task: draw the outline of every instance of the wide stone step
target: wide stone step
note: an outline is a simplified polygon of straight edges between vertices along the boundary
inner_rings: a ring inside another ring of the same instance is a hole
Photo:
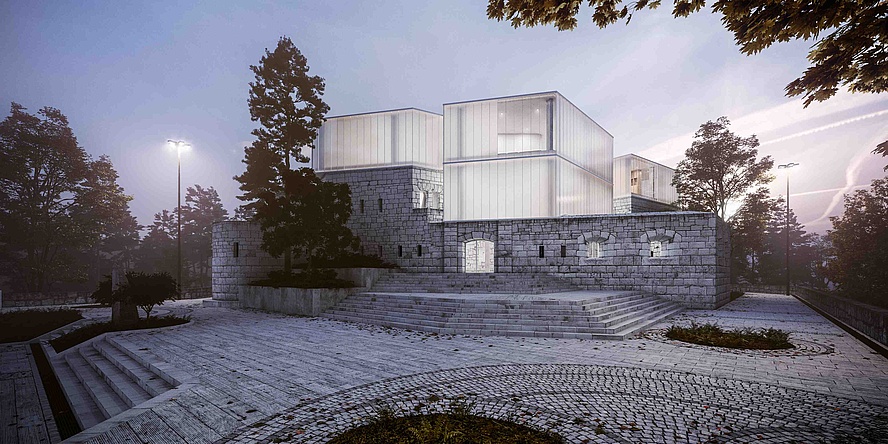
[[[130,356],[123,350],[116,345],[104,339],[95,341],[91,344],[101,355],[107,359],[123,372],[136,384],[151,396],[152,398],[175,387],[171,384]]]
[[[463,305],[451,307],[417,304],[403,304],[377,303],[357,301],[344,301],[337,305],[335,309],[348,309],[356,311],[373,309],[377,310],[418,312],[434,314],[455,314],[466,313],[489,314],[529,314],[576,315],[580,314],[587,315],[589,313],[577,308],[548,308],[544,306],[528,307],[510,307],[494,304]]]
[[[337,315],[360,319],[364,319],[368,322],[372,320],[389,320],[396,319],[401,322],[421,322],[430,321],[439,324],[452,325],[456,323],[481,323],[491,325],[505,324],[514,325],[541,325],[546,326],[556,324],[574,326],[583,326],[587,327],[593,324],[588,318],[581,315],[573,316],[530,315],[510,317],[500,316],[478,316],[473,313],[454,316],[437,316],[420,313],[396,312],[389,312],[381,310],[367,310],[357,311],[337,309],[329,312],[325,315]]]
[[[53,365],[53,369],[67,399],[70,406],[81,429],[85,430],[103,421],[107,418],[96,403],[92,396],[87,390],[70,365],[65,359],[60,358]]]
[[[151,395],[141,387],[128,375],[106,358],[93,347],[90,345],[78,348],[78,351],[91,367],[119,397],[130,408],[142,403],[150,399]]]
[[[102,377],[77,350],[72,350],[64,356],[66,362],[87,393],[91,398],[103,416],[103,420],[114,416],[128,409],[129,407],[126,402],[122,399]]]

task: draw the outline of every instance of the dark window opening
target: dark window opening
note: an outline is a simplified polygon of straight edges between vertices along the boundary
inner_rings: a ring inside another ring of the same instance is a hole
[[[398,257],[402,257],[403,255],[403,247],[399,245],[398,248]]]
[[[364,245],[361,245],[360,250],[360,251],[363,256],[365,252]]]
[[[233,244],[233,248],[232,253],[233,251],[233,257],[239,257],[239,244],[238,242],[234,242]]]
[[[566,257],[567,255],[567,249],[565,245],[562,245],[561,248],[561,257]]]
[[[417,245],[417,256],[420,257],[422,256],[422,245]]]
[[[378,252],[378,254],[381,259],[383,256],[383,248],[380,244],[378,247],[379,254]]]
[[[365,202],[362,198],[362,200],[360,200],[360,213],[362,213],[362,215],[365,211]]]
[[[383,199],[380,198],[378,201],[379,212],[382,212],[383,210]]]
[[[543,258],[545,254],[544,247],[545,246],[541,245],[539,247],[539,257],[542,258]]]

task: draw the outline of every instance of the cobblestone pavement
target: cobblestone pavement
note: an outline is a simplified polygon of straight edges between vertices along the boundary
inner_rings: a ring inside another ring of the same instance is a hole
[[[252,438],[252,433],[318,437],[368,415],[376,397],[400,403],[399,410],[410,412],[422,401],[420,410],[444,408],[458,395],[465,395],[481,411],[504,417],[526,417],[529,423],[557,429],[577,441],[682,441],[713,438],[718,441],[763,439],[775,442],[822,437],[853,430],[888,407],[888,361],[792,298],[780,295],[749,294],[717,310],[689,311],[656,327],[660,330],[674,323],[715,322],[725,327],[781,328],[792,333],[792,339],[811,345],[797,354],[758,352],[733,353],[707,347],[676,344],[652,336],[623,341],[444,336],[313,318],[300,318],[242,310],[195,308],[192,323],[168,331],[132,332],[114,334],[135,353],[151,354],[194,376],[195,386],[96,437],[92,442],[211,442],[227,438]],[[313,429],[320,420],[330,423],[329,430]],[[593,433],[601,421],[605,434]],[[428,401],[433,394],[443,399],[435,402]]]
[[[438,371],[391,379],[345,390],[298,406],[241,429],[222,441],[233,442],[279,442],[322,443],[376,416],[375,411],[387,407],[398,415],[442,412],[469,408],[476,415],[506,419],[558,433],[569,442],[624,442],[628,443],[715,442],[815,442],[841,435],[854,435],[866,428],[873,417],[888,413],[888,408],[842,398],[771,385],[667,371],[615,367],[551,364],[547,365],[502,365]]]

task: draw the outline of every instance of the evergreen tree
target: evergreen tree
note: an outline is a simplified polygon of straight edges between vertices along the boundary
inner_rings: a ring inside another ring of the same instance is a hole
[[[302,149],[312,147],[329,106],[322,101],[325,85],[322,77],[310,75],[306,59],[288,37],[281,37],[275,50],[270,53],[267,49],[258,66],[250,66],[256,78],[250,85],[249,106],[252,120],[261,123],[252,133],[258,139],[245,152],[246,173],[236,177],[244,194],[237,198],[247,202],[243,211],[255,212],[257,220],[262,224],[264,239],[273,238],[275,242],[264,242],[265,247],[272,255],[284,257],[284,272],[291,273],[292,248],[303,252],[309,252],[317,249],[307,247],[306,240],[290,231],[289,225],[307,222],[310,218],[329,217],[333,218],[320,223],[339,223],[339,217],[329,212],[312,215],[303,211],[318,209],[311,203],[302,203],[297,199],[309,197],[294,190],[302,186],[324,190],[328,187],[315,184],[316,176],[303,170],[291,170],[291,159],[303,163],[309,160]],[[288,176],[291,185],[288,190],[284,181]],[[320,193],[331,196],[337,193]]]
[[[184,255],[189,265],[188,280],[190,286],[208,286],[212,283],[210,277],[212,253],[212,229],[214,223],[226,219],[228,212],[224,207],[216,190],[212,187],[204,188],[196,184],[192,187],[188,187],[185,199],[186,203],[183,209],[183,247],[185,251]]]

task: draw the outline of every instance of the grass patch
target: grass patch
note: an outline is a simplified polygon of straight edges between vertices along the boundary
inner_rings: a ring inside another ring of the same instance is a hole
[[[795,348],[789,341],[789,333],[781,330],[772,328],[756,330],[750,329],[741,329],[725,330],[715,324],[708,323],[700,325],[692,323],[690,327],[672,326],[666,331],[666,338],[702,345],[740,349],[767,350]]]
[[[0,314],[0,343],[18,342],[32,339],[82,318],[82,316],[78,310],[67,308],[38,310],[38,309],[15,311]]]
[[[147,319],[141,319],[135,324],[127,328],[123,328],[113,325],[110,321],[101,323],[91,324],[81,328],[77,329],[50,341],[50,343],[57,353],[61,352],[95,337],[108,332],[145,329],[165,327],[184,324],[190,321],[190,316],[181,317],[169,315],[162,317],[158,317]]]
[[[463,444],[475,443],[480,444],[492,443],[513,444],[559,444],[565,442],[560,436],[552,432],[542,431],[526,426],[507,421],[454,413],[435,414],[380,418],[375,422],[351,430],[332,439],[328,444],[381,444],[385,443],[400,444],[436,444],[440,443]]]

